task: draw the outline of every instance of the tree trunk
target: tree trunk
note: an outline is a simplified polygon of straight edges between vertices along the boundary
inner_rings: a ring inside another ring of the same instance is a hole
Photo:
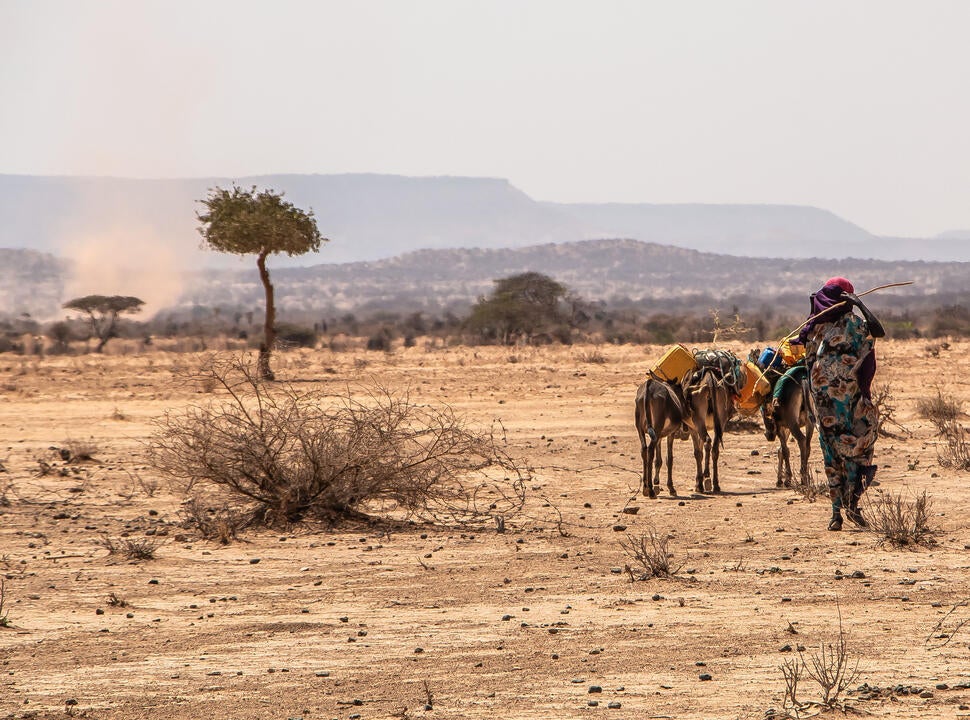
[[[100,322],[92,316],[92,322],[95,330],[95,334],[99,341],[95,351],[97,353],[102,353],[104,347],[114,334],[115,322],[118,314],[112,314],[109,318],[101,317]]]
[[[266,264],[267,252],[259,253],[257,261],[260,277],[264,288],[266,301],[265,310],[264,333],[264,339],[259,351],[258,369],[259,375],[262,379],[270,381],[275,380],[275,376],[270,366],[270,356],[276,340],[274,291]]]

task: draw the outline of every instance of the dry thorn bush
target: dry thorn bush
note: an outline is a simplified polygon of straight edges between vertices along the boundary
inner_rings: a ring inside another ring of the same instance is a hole
[[[862,514],[868,525],[870,531],[896,546],[908,546],[920,544],[931,544],[937,531],[930,519],[931,500],[925,490],[911,501],[904,500],[902,495],[879,489],[861,509]]]
[[[628,533],[626,541],[621,540],[619,543],[624,552],[641,567],[643,571],[638,578],[644,580],[654,577],[661,578],[671,578],[676,576],[683,566],[683,563],[677,564],[672,563],[673,554],[670,549],[669,543],[671,538],[669,534],[658,533],[651,529],[647,533],[636,536]],[[631,580],[634,574],[630,570]]]
[[[160,543],[149,538],[123,538],[114,540],[106,536],[98,543],[107,550],[110,555],[121,555],[130,560],[150,560],[155,559],[155,553]]]
[[[798,719],[817,714],[819,710],[841,709],[846,712],[845,694],[859,677],[859,659],[850,651],[839,608],[838,616],[839,624],[837,637],[834,642],[819,644],[819,649],[808,654],[799,648],[798,657],[787,660],[780,666],[785,684],[782,704],[785,718]],[[820,693],[820,700],[803,701],[799,697],[799,688],[809,680],[814,682]]]
[[[905,433],[909,433],[908,429],[898,422],[895,418],[897,408],[894,394],[889,383],[885,383],[872,390],[872,401],[878,409],[878,420],[877,433],[883,437],[894,438],[899,437],[888,430],[888,426],[893,426]]]
[[[472,430],[449,405],[432,406],[417,403],[407,394],[397,395],[377,384],[337,394],[300,390],[286,383],[265,384],[258,379],[255,364],[243,358],[213,358],[200,372],[220,385],[213,401],[166,413],[159,419],[149,449],[153,465],[172,478],[183,492],[217,493],[223,502],[248,509],[248,522],[272,525],[312,520],[335,522],[344,519],[372,520],[377,517],[449,523],[481,522],[496,515],[511,516],[521,509],[525,495],[525,472],[490,432]]]

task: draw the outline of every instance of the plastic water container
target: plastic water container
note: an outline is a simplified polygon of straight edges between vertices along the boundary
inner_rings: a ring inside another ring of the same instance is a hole
[[[744,365],[745,383],[741,391],[737,404],[740,410],[747,414],[754,412],[762,403],[771,390],[770,382],[764,376],[763,370],[751,361],[746,361]]]
[[[804,345],[800,344],[794,344],[787,340],[779,346],[779,353],[783,359],[785,365],[790,367],[803,359],[806,353]]]
[[[771,347],[766,347],[759,356],[757,364],[760,368],[765,369],[769,367],[776,370],[781,370],[784,366],[784,359],[782,353]]]
[[[692,352],[682,344],[678,344],[669,348],[651,370],[652,374],[663,380],[670,382],[682,382],[689,375],[699,368]]]

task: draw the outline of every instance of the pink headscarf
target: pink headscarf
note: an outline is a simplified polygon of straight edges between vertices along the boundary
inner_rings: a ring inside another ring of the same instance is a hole
[[[825,286],[838,286],[845,292],[854,293],[854,286],[849,280],[843,277],[833,277],[826,281]]]

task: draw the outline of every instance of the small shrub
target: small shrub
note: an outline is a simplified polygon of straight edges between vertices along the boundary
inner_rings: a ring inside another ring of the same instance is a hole
[[[940,430],[944,443],[938,448],[938,462],[944,467],[960,470],[970,470],[970,441],[967,437],[967,432],[961,424],[954,421],[943,424]]]
[[[874,388],[872,394],[872,401],[878,409],[878,422],[877,433],[884,437],[894,438],[897,437],[886,428],[891,425],[905,432],[909,431],[897,421],[894,416],[897,408],[891,386],[887,382],[877,388]]]
[[[183,504],[183,516],[182,527],[197,530],[203,539],[216,541],[223,545],[227,545],[238,539],[237,534],[246,524],[245,514],[237,509],[224,505],[220,508],[210,508],[201,498],[192,498]]]
[[[642,534],[638,536],[627,535],[627,541],[620,541],[620,545],[629,557],[639,564],[643,571],[639,579],[644,580],[654,577],[661,578],[672,578],[682,569],[682,564],[676,565],[670,563],[673,555],[669,547],[670,536],[649,530],[647,534]]]
[[[819,497],[826,499],[830,497],[830,491],[826,476],[813,467],[809,467],[809,482],[805,483],[800,482],[792,484],[791,489],[810,503],[814,503]]]
[[[0,577],[0,628],[6,628],[11,626],[9,618],[5,611],[6,593],[5,581],[3,577]]]
[[[366,346],[367,350],[376,351],[390,352],[392,348],[392,339],[390,335],[385,329],[372,335],[368,338]]]
[[[849,650],[846,635],[842,623],[840,613],[838,637],[834,643],[820,643],[819,650],[810,654],[808,662],[804,662],[806,675],[817,683],[821,691],[821,704],[829,708],[836,707],[842,699],[845,692],[858,678],[858,658],[853,659]]]
[[[59,451],[62,459],[66,462],[73,463],[78,462],[91,461],[99,451],[97,443],[91,438],[87,440],[69,439],[64,441],[63,446]]]
[[[112,555],[121,555],[130,560],[150,560],[155,558],[155,552],[159,546],[159,542],[149,538],[122,538],[116,541],[106,536],[99,543]]]
[[[280,323],[276,325],[277,337],[277,341],[281,348],[295,347],[306,348],[313,348],[317,346],[318,336],[317,332],[312,328],[289,323]]]
[[[594,364],[603,364],[607,363],[607,357],[598,349],[582,352],[581,352],[578,358],[580,362]]]
[[[954,422],[961,414],[961,406],[952,396],[944,395],[942,388],[937,385],[935,397],[921,398],[917,401],[917,413],[923,418],[931,421],[941,434],[947,425]]]
[[[782,664],[781,669],[785,684],[783,699],[784,718],[796,719],[818,714],[817,710],[845,709],[845,694],[859,677],[859,658],[854,658],[850,650],[839,610],[839,623],[838,636],[834,642],[819,644],[819,649],[807,655],[799,648],[798,658],[789,659]],[[820,692],[820,699],[804,701],[799,698],[799,689],[806,680],[814,681]]]
[[[138,485],[144,494],[149,498],[154,497],[160,485],[159,480],[152,478],[143,478],[140,474],[135,474],[134,477]]]
[[[901,495],[896,495],[889,491],[878,490],[861,509],[862,514],[869,526],[870,530],[894,545],[903,546],[928,543],[936,533],[936,529],[930,522],[931,501],[925,490],[912,501],[905,501]]]

